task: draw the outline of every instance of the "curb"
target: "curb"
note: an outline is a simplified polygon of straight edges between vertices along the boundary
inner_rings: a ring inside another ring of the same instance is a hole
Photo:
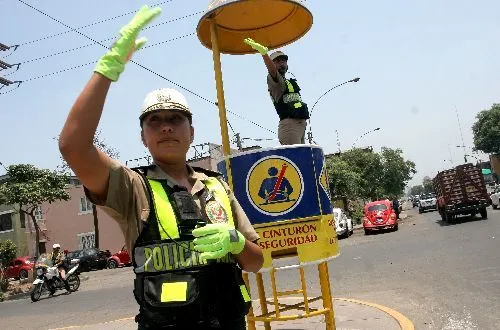
[[[360,305],[368,306],[379,310],[384,312],[397,321],[401,329],[402,330],[415,330],[413,323],[405,316],[399,312],[395,310],[385,306],[374,303],[359,300],[355,299],[345,298],[333,298],[333,300],[348,302]],[[104,322],[97,325],[110,324],[116,322],[133,320],[135,317],[127,317],[119,319]],[[61,330],[79,328],[84,327],[90,325],[72,325],[64,327],[54,328],[50,330]],[[260,300],[252,300],[257,302]],[[96,324],[92,324],[95,326]]]
[[[11,301],[24,299],[30,297],[31,292],[29,291],[27,292],[26,292],[18,294],[5,297],[3,301],[0,301],[0,303],[8,301]],[[87,281],[90,277],[86,275],[84,276],[80,276],[80,282],[82,282]]]
[[[415,328],[412,322],[405,316],[399,312],[395,310],[385,306],[374,303],[353,299],[346,298],[332,298],[335,300],[349,302],[353,303],[367,306],[375,308],[380,310],[386,313],[396,320],[399,324],[402,330],[414,330]]]

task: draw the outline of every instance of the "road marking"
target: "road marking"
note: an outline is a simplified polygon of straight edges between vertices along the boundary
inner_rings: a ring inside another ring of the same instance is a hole
[[[354,303],[368,306],[373,307],[382,311],[388,314],[396,320],[399,324],[402,330],[414,330],[415,328],[412,322],[405,316],[399,312],[395,310],[385,306],[374,303],[353,299],[346,298],[333,298],[334,300],[350,302]]]
[[[412,322],[405,316],[399,312],[389,307],[374,303],[355,299],[347,298],[333,298],[333,300],[349,302],[353,303],[367,306],[375,308],[382,311],[386,313],[396,320],[399,324],[402,330],[414,330],[415,328]],[[134,320],[136,317],[128,317],[119,319],[116,320],[108,321],[96,324],[83,325],[75,326],[71,326],[59,328],[54,328],[49,330],[60,330],[82,328],[82,327],[100,325],[123,321]],[[301,300],[304,298],[298,297],[280,297],[279,300]],[[257,299],[251,301],[257,303],[261,301]],[[307,299],[312,299],[311,297]]]

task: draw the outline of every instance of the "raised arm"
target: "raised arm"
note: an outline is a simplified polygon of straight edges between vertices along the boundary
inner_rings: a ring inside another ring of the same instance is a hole
[[[276,66],[267,53],[268,53],[268,48],[256,42],[253,39],[247,38],[243,41],[251,47],[256,50],[261,54],[268,71],[272,78],[276,81],[278,72]]]
[[[59,148],[63,157],[73,171],[79,178],[85,187],[97,198],[102,199],[106,197],[111,159],[104,153],[98,150],[93,144],[93,139],[101,117],[106,97],[111,83],[117,81],[127,62],[135,51],[146,43],[146,38],[136,39],[142,28],[162,12],[160,8],[151,9],[147,6],[143,6],[130,22],[120,30],[120,36],[110,50],[99,60],[91,78],[78,97],[69,114],[59,137]]]

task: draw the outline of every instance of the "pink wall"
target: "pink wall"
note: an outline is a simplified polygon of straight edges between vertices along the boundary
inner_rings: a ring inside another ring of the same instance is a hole
[[[92,232],[94,231],[93,218],[91,210],[87,213],[80,213],[80,198],[85,196],[82,185],[68,187],[68,191],[71,197],[70,201],[62,201],[49,204],[45,202],[42,206],[43,217],[47,231],[47,236],[46,247],[48,252],[52,250],[52,245],[56,242],[61,244],[62,249],[74,250],[79,248],[78,234]],[[102,250],[108,249],[113,253],[119,251],[124,244],[124,237],[122,232],[115,220],[108,216],[98,207],[97,212],[99,220],[100,248]]]

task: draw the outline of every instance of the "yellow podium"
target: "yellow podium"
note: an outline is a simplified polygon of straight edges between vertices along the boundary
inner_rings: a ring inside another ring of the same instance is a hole
[[[306,34],[312,26],[313,18],[311,13],[300,1],[290,0],[212,0],[197,26],[197,35],[203,45],[212,50],[214,66],[224,159],[218,166],[218,170],[223,173],[260,237],[259,243],[264,255],[264,267],[255,275],[262,315],[255,315],[252,308],[247,316],[248,328],[255,329],[255,321],[264,322],[265,328],[270,329],[271,322],[325,315],[326,329],[335,329],[334,315],[327,262],[338,255],[338,244],[333,222],[332,208],[328,191],[328,181],[322,148],[316,146],[304,145],[286,146],[230,155],[230,150],[220,58],[220,53],[239,55],[256,53],[253,49],[242,41],[249,37],[273,50],[291,43]],[[276,272],[298,270],[302,287],[295,290],[279,291],[276,279]],[[317,264],[322,296],[308,299],[304,267]],[[298,263],[284,267],[273,267],[273,260],[284,257],[298,257]],[[302,295],[303,302],[291,306],[280,302],[280,296]],[[269,273],[273,297],[267,301],[262,273]],[[316,309],[310,308],[310,302],[323,299],[323,308]],[[292,309],[303,310],[302,314],[286,315],[282,314]],[[243,277],[250,288],[249,278],[246,272]],[[268,304],[274,305],[274,311],[268,313]]]

